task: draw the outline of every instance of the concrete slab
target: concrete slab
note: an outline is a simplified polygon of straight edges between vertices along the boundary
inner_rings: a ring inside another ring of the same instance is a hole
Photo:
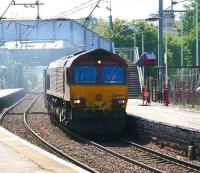
[[[46,171],[26,158],[17,153],[7,146],[1,143],[0,144],[0,160],[1,160],[0,164],[1,172],[4,173],[25,173],[29,172],[30,173],[34,173],[38,172],[42,170],[45,173],[50,173],[50,171]]]
[[[142,100],[136,99],[129,99],[128,102],[126,111],[130,114],[147,119],[155,121],[159,123],[165,123],[169,124],[173,126],[178,126],[186,128],[200,130],[200,112],[195,112],[189,111],[174,107],[168,106],[168,107],[158,103],[151,103],[151,105],[149,106],[141,106],[142,102]]]
[[[4,129],[5,128],[0,127],[0,172],[5,173],[67,173],[79,173],[79,172],[83,173],[87,173],[88,172],[80,168],[73,164],[63,160],[54,155],[43,150],[38,147],[33,145],[26,141],[18,137]]]
[[[0,89],[0,98],[6,97],[7,96],[13,94],[22,90],[25,90],[22,88],[17,88],[15,89]]]

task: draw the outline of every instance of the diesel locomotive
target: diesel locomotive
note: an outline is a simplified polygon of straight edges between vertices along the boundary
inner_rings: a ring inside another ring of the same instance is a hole
[[[44,74],[44,79],[45,104],[51,119],[57,121],[68,128],[82,135],[84,135],[121,134],[126,126],[126,107],[128,96],[128,66],[125,60],[118,55],[102,49],[96,49],[86,52],[82,52],[66,57],[57,60],[49,64]]]

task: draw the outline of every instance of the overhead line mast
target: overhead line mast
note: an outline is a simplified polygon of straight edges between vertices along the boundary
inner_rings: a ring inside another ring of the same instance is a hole
[[[85,18],[85,22],[83,23],[82,27],[85,27],[85,25],[94,11],[98,6],[99,4],[102,0],[98,0],[98,2],[97,3],[88,16],[88,17]]]

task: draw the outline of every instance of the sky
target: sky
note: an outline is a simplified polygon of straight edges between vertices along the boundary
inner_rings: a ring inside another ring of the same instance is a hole
[[[87,17],[91,12],[98,0],[40,0],[39,2],[45,4],[40,6],[40,16],[42,19],[53,18],[71,18],[76,19],[82,17]],[[149,17],[153,13],[158,13],[159,0],[111,0],[111,6],[113,19],[119,18],[120,19],[125,19],[129,21],[132,19],[144,19]],[[15,19],[35,19],[37,16],[37,8],[20,6],[12,5],[8,10],[3,17]],[[93,15],[95,17],[100,17],[105,19],[109,19],[108,18],[110,12],[106,7],[110,8],[110,0],[103,0],[99,3],[99,7],[94,10]],[[8,6],[11,0],[0,0],[0,16],[2,15]],[[16,3],[35,3],[35,0],[15,0]],[[172,0],[163,0],[164,9],[170,6]],[[178,4],[178,5],[174,6],[174,9],[182,9],[183,2]],[[182,0],[175,0],[180,1]]]

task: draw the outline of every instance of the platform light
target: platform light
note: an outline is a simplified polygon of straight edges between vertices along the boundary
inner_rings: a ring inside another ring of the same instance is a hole
[[[103,62],[100,60],[98,60],[97,63],[100,64]]]

